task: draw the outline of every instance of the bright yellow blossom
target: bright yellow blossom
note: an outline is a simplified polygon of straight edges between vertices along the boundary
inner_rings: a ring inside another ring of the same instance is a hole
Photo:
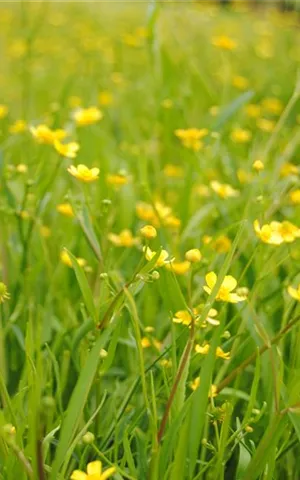
[[[95,167],[90,169],[86,166],[82,164],[79,164],[76,168],[73,164],[67,169],[70,174],[76,178],[84,182],[89,183],[94,181],[98,179],[100,170],[98,170],[100,169]]]
[[[223,184],[217,181],[212,181],[211,180],[210,185],[213,191],[218,194],[221,198],[225,199],[231,197],[235,197],[239,195],[239,191],[234,189],[231,185],[227,184]]]
[[[210,349],[210,345],[207,343],[202,346],[201,346],[197,344],[195,347],[196,354],[197,353],[204,355],[207,355]],[[218,357],[226,360],[230,359],[230,352],[224,352],[222,348],[218,346],[215,353],[217,358]]]
[[[237,286],[237,282],[235,278],[230,275],[224,277],[224,279],[222,283],[216,296],[216,300],[223,301],[231,303],[236,303],[244,301],[246,297],[238,295],[237,293],[232,293]],[[212,271],[207,274],[205,278],[207,284],[203,288],[207,294],[211,294],[212,291],[217,281],[217,275]]]
[[[119,173],[117,174],[109,174],[106,176],[106,180],[108,184],[116,187],[120,187],[129,183],[131,178],[124,173]]]
[[[125,229],[121,231],[119,235],[113,233],[109,233],[108,236],[109,241],[115,245],[115,246],[122,247],[131,247],[138,244],[139,242],[139,238],[133,236],[131,231],[129,229]]]
[[[189,261],[185,260],[186,261],[178,262],[174,261],[174,262],[167,264],[166,263],[166,268],[171,271],[178,275],[183,275],[187,273],[189,271],[191,264]]]
[[[16,120],[11,126],[10,124],[9,131],[10,133],[15,134],[22,133],[27,130],[27,125],[25,121],[23,120]]]
[[[169,255],[167,251],[166,250],[162,250],[156,262],[155,267],[160,267],[168,264],[173,260],[168,260]],[[148,247],[144,247],[143,250],[145,254],[146,259],[149,261],[151,261],[154,256],[155,256],[157,252],[153,251]]]
[[[172,320],[174,323],[181,324],[188,326],[190,325],[192,321],[192,317],[190,313],[186,310],[181,310],[176,312]]]
[[[7,300],[9,300],[10,296],[9,292],[8,291],[7,286],[2,282],[0,282],[0,304]]]
[[[151,225],[146,225],[140,229],[140,232],[143,237],[148,239],[152,239],[156,237],[157,235],[157,230]]]
[[[63,143],[58,140],[54,140],[54,147],[55,149],[61,156],[72,159],[75,158],[79,149],[80,148],[78,143],[76,142]]]
[[[300,229],[289,221],[283,221],[280,225],[279,227],[279,231],[282,237],[285,242],[290,243],[294,241],[295,239],[300,237]]]
[[[52,130],[46,125],[42,124],[35,127],[30,127],[30,131],[38,143],[44,144],[53,145],[55,141],[59,141],[65,138],[67,134],[63,129]]]
[[[261,112],[261,108],[259,105],[255,104],[249,104],[245,106],[245,112],[248,117],[253,118],[257,118],[260,116]]]
[[[300,189],[297,189],[289,193],[289,198],[291,202],[292,203],[296,205],[300,205]]]
[[[230,136],[231,140],[235,143],[246,143],[250,141],[252,136],[252,134],[249,130],[240,128],[236,128],[234,129],[233,129]]]
[[[234,50],[237,48],[237,44],[236,41],[235,41],[229,37],[224,35],[219,35],[221,36],[213,37],[212,41],[212,45],[223,50],[227,50],[229,51]]]
[[[70,480],[106,480],[112,476],[116,471],[116,467],[111,467],[107,469],[104,471],[102,471],[102,462],[100,461],[92,461],[94,462],[90,462],[87,466],[87,473],[84,472],[80,470],[74,470],[71,475]]]
[[[258,159],[254,161],[252,165],[252,168],[258,172],[264,170],[264,163],[259,159]]]
[[[262,106],[263,110],[269,113],[276,115],[280,115],[284,107],[282,102],[279,99],[275,98],[267,98],[262,101]]]
[[[217,239],[213,241],[212,245],[211,245],[214,250],[218,253],[225,253],[229,251],[231,247],[232,243],[230,239],[230,238],[225,235],[222,235],[217,238]]]
[[[163,171],[165,176],[172,178],[178,178],[183,177],[184,173],[184,169],[182,167],[172,164],[166,164]]]
[[[74,217],[74,212],[72,207],[70,203],[61,203],[56,206],[56,210],[63,215],[69,217]]]
[[[208,134],[208,130],[205,128],[201,129],[195,128],[190,128],[186,129],[179,129],[175,130],[175,134],[176,136],[181,142],[183,146],[196,152],[200,150],[202,148],[203,144],[201,141],[202,138]]]
[[[196,377],[191,383],[190,386],[193,391],[195,391],[198,387],[199,389],[200,383],[200,377]],[[216,396],[217,394],[217,386],[213,384],[212,384],[209,391],[209,398],[212,398]]]
[[[66,250],[62,250],[60,254],[60,259],[63,264],[71,268],[73,267],[72,262],[70,257]],[[86,260],[82,258],[79,257],[75,259],[77,260],[77,261],[80,266],[83,267],[86,265]]]
[[[292,286],[288,286],[288,292],[290,296],[298,301],[300,301],[300,283],[297,288],[293,288]]]
[[[262,241],[265,243],[274,245],[278,245],[282,244],[284,240],[280,232],[280,223],[278,222],[274,222],[274,221],[269,224],[266,224],[262,226],[261,227],[258,220],[255,220],[253,226],[254,224],[254,229],[256,234],[260,239]]]
[[[79,126],[83,126],[95,124],[103,118],[103,115],[101,111],[96,107],[91,106],[93,107],[83,108],[79,108],[74,114],[74,119],[77,125]]]
[[[256,123],[257,127],[261,130],[267,133],[271,133],[274,129],[276,124],[275,123],[273,120],[263,118],[259,118]]]
[[[28,169],[28,166],[25,164],[21,163],[16,166],[16,171],[19,173],[23,173],[21,174],[27,173]]]
[[[197,263],[201,261],[202,255],[199,249],[195,248],[196,249],[191,249],[186,252],[185,255],[186,260],[192,263]]]
[[[0,120],[6,117],[8,113],[8,107],[6,105],[0,104]]]
[[[248,88],[249,84],[249,80],[243,76],[237,75],[232,78],[232,85],[236,88],[240,90],[244,90]]]
[[[298,175],[299,171],[299,167],[294,164],[290,162],[287,162],[283,164],[280,169],[280,175],[281,177],[285,177],[291,175]]]

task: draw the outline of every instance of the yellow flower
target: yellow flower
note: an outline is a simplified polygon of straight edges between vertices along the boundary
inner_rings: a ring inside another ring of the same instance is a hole
[[[102,462],[100,461],[92,461],[94,462],[90,462],[87,466],[87,473],[84,472],[80,470],[74,470],[71,475],[70,480],[106,480],[110,477],[116,472],[116,468],[115,467],[111,467],[107,469],[103,472],[102,469]]]
[[[264,170],[264,163],[259,159],[258,159],[254,161],[252,165],[253,169],[254,169],[258,172]]]
[[[202,138],[208,134],[208,130],[205,128],[201,129],[193,128],[190,128],[186,129],[179,129],[175,130],[175,135],[178,137],[181,142],[183,146],[196,152],[200,150],[202,148],[203,144],[201,141]]]
[[[16,120],[9,128],[9,132],[13,134],[23,133],[27,129],[27,125],[25,121],[23,120]]]
[[[289,221],[283,221],[280,225],[279,227],[279,231],[282,237],[285,242],[290,243],[294,241],[295,239],[300,237],[300,229]]]
[[[8,107],[6,105],[0,104],[0,119],[2,119],[6,117],[8,113]]]
[[[152,239],[156,237],[157,235],[157,230],[151,225],[146,225],[140,229],[140,232],[143,237],[148,239]]]
[[[19,164],[16,167],[16,171],[19,173],[23,173],[21,174],[27,173],[28,169],[27,165],[25,164]]]
[[[72,263],[71,259],[66,250],[62,250],[60,254],[60,259],[63,264],[71,268],[72,268]],[[86,261],[85,259],[78,257],[80,258],[76,258],[77,261],[80,266],[83,267],[86,265]]]
[[[211,194],[210,190],[208,186],[203,184],[201,184],[196,186],[195,191],[199,196],[204,197],[209,197]]]
[[[166,227],[175,228],[175,229],[179,228],[181,224],[181,220],[175,216],[173,215],[168,215],[164,220],[164,222],[163,222]]]
[[[220,321],[215,318],[217,316],[218,312],[216,309],[212,308],[211,308],[208,313],[208,315],[206,318],[204,323],[200,326],[204,328],[208,325],[205,324],[208,323],[213,326],[218,326],[220,323]]]
[[[262,104],[263,110],[264,110],[269,113],[276,115],[280,115],[283,109],[283,105],[281,101],[279,99],[275,98],[267,98],[263,100]]]
[[[210,185],[213,191],[219,195],[223,199],[231,197],[235,197],[239,195],[239,191],[236,190],[228,184],[222,184],[217,181],[212,181],[211,180]]]
[[[156,227],[160,227],[161,223],[167,227],[176,228],[180,227],[181,222],[178,218],[172,215],[171,208],[165,205],[160,202],[155,202],[154,207],[144,202],[139,202],[136,206],[136,212],[139,218],[145,221],[152,223]]]
[[[280,175],[281,177],[285,177],[291,175],[298,175],[299,171],[299,167],[290,162],[285,162],[281,167],[280,171]]]
[[[73,164],[67,169],[70,174],[76,178],[82,181],[87,183],[92,182],[98,179],[100,170],[98,170],[100,169],[95,167],[90,169],[86,166],[82,164],[79,164],[76,168]]]
[[[91,106],[93,107],[83,108],[79,108],[74,114],[74,119],[77,125],[79,126],[83,126],[95,124],[103,118],[103,115],[101,111],[96,107]]]
[[[160,267],[168,264],[173,260],[167,260],[169,256],[168,252],[166,250],[162,250],[156,262],[155,267]],[[145,254],[146,259],[149,261],[151,261],[154,256],[155,256],[157,252],[153,251],[148,247],[144,247],[143,250]]]
[[[40,232],[42,237],[47,238],[49,238],[51,235],[51,230],[48,226],[44,225],[41,225],[40,228]]]
[[[206,343],[202,346],[201,346],[197,344],[195,347],[196,354],[197,353],[204,355],[207,355],[210,349],[210,345]],[[215,353],[217,357],[227,360],[230,359],[230,352],[224,352],[221,347],[218,346]]]
[[[196,377],[191,383],[190,386],[193,391],[195,391],[198,387],[199,389],[200,383],[200,377]],[[217,394],[217,386],[213,384],[212,384],[209,391],[209,398],[212,398],[216,396]]]
[[[237,171],[237,175],[238,179],[241,184],[245,184],[251,182],[252,178],[252,174],[241,168],[240,167]]]
[[[297,288],[293,288],[292,286],[288,286],[288,292],[290,296],[298,301],[300,301],[300,283]],[[0,294],[1,296],[1,292]]]
[[[3,304],[5,300],[9,300],[10,296],[9,292],[8,291],[7,286],[2,282],[0,282],[0,305],[2,302]]]
[[[56,206],[56,210],[63,215],[69,217],[74,217],[74,212],[72,207],[70,203],[61,203]]]
[[[248,79],[242,76],[238,75],[237,75],[233,77],[232,81],[232,85],[236,88],[240,90],[244,90],[248,88],[249,84],[249,83]]]
[[[184,170],[182,167],[172,164],[166,164],[164,168],[164,175],[171,178],[179,178],[183,176],[184,174]]]
[[[141,344],[142,348],[147,348],[151,346],[151,342],[150,341],[147,337],[143,337],[141,340]]]
[[[236,49],[237,47],[237,43],[232,39],[227,36],[223,35],[219,35],[221,36],[213,37],[212,41],[212,45],[213,45],[216,47],[221,49],[230,51]]]
[[[139,243],[139,239],[133,236],[131,231],[127,229],[125,229],[121,231],[119,235],[113,233],[109,233],[108,236],[109,241],[115,245],[115,246],[122,247],[131,247],[138,244]]]
[[[60,140],[55,140],[54,143],[54,147],[57,152],[64,157],[69,158],[75,158],[79,149],[80,148],[78,143],[76,142],[71,142],[64,144],[59,141]]]
[[[248,117],[253,118],[257,118],[259,117],[261,112],[261,108],[259,105],[255,104],[249,104],[245,106],[245,112]]]
[[[171,271],[178,275],[183,275],[187,273],[189,271],[191,264],[190,262],[185,260],[186,261],[178,262],[171,262],[173,263],[166,264],[166,268]]]
[[[185,255],[186,260],[192,263],[197,263],[201,261],[202,255],[199,249],[195,248],[196,249],[191,249],[186,252]]]
[[[186,310],[179,310],[181,311],[177,311],[174,316],[172,321],[175,323],[189,326],[190,325],[192,321],[192,317],[190,313]]]
[[[254,229],[256,234],[261,241],[268,244],[276,245],[280,245],[284,240],[280,232],[280,223],[278,222],[274,222],[274,221],[269,224],[266,224],[261,227],[258,220],[255,220],[253,226],[254,224]]]
[[[56,140],[61,140],[65,138],[67,134],[64,130],[60,129],[55,130],[51,130],[47,125],[42,124],[35,127],[30,127],[30,130],[33,136],[37,141],[39,143],[44,144],[53,145]]]
[[[239,294],[231,292],[237,287],[237,282],[235,278],[230,275],[224,277],[224,279],[216,296],[216,300],[223,301],[231,303],[236,303],[244,301],[246,297],[238,295]],[[203,287],[206,293],[211,294],[212,291],[217,281],[217,275],[212,271],[207,274],[205,278],[207,285]]]
[[[225,235],[220,235],[212,244],[212,248],[218,253],[225,253],[229,251],[231,247],[232,243],[230,239]]]
[[[206,235],[205,234],[202,238],[202,240],[205,245],[209,245],[210,244],[212,240],[212,236]]]
[[[106,177],[107,182],[108,184],[116,187],[120,187],[129,183],[130,179],[131,178],[124,173],[120,173],[118,174],[108,174]]]
[[[289,193],[289,197],[292,204],[299,205],[300,203],[300,189],[297,189]]]
[[[271,133],[274,130],[275,126],[275,122],[272,120],[267,119],[263,118],[259,118],[256,123],[257,127],[261,130],[267,133]]]
[[[113,102],[113,96],[111,92],[107,91],[103,91],[99,93],[98,100],[100,105],[107,106],[112,104]]]
[[[240,128],[234,128],[236,129],[232,130],[230,137],[233,142],[238,143],[246,143],[250,141],[252,136],[252,134],[249,130]]]

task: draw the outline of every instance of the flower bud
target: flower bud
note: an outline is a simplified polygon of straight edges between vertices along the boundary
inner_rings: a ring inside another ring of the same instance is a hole
[[[192,263],[196,263],[200,262],[201,258],[202,258],[202,254],[201,254],[200,250],[195,248],[195,249],[188,250],[185,254],[185,259]]]
[[[140,229],[140,232],[143,237],[147,239],[152,239],[156,237],[157,236],[157,232],[155,228],[151,225],[146,225]]]

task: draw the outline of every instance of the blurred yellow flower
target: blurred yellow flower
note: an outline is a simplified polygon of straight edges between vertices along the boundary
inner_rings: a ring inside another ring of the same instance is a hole
[[[11,126],[10,124],[9,131],[10,133],[15,134],[22,133],[27,130],[27,123],[23,120],[16,120]]]
[[[208,134],[208,130],[205,128],[201,129],[193,128],[189,128],[187,129],[179,129],[175,130],[175,134],[176,136],[181,142],[183,146],[196,152],[200,150],[202,148],[203,144],[200,140]]]
[[[58,140],[54,140],[54,147],[57,152],[62,156],[67,158],[71,158],[71,159],[75,158],[80,147],[78,143],[76,142],[62,143]]]
[[[215,239],[211,245],[214,250],[218,253],[225,253],[229,251],[231,247],[232,243],[230,239],[230,238],[225,235],[220,235],[216,240]]]
[[[94,461],[87,464],[87,473],[84,472],[80,470],[74,470],[71,475],[70,479],[73,480],[106,480],[112,476],[116,471],[116,467],[111,467],[107,469],[104,471],[102,471],[102,462],[100,461]]]
[[[116,187],[120,187],[129,183],[131,178],[124,173],[120,173],[118,174],[109,174],[106,176],[106,180],[108,184]]]
[[[178,178],[183,177],[184,173],[184,169],[178,165],[170,164],[165,165],[165,166],[163,171],[165,176],[172,178]]]
[[[51,230],[48,226],[44,225],[41,225],[40,228],[40,232],[42,237],[47,238],[49,238],[51,235]]]
[[[186,260],[192,263],[197,263],[201,261],[202,255],[199,249],[195,248],[193,249],[191,249],[186,252],[185,255]]]
[[[131,231],[128,229],[123,229],[119,234],[119,235],[113,233],[109,233],[108,236],[108,240],[116,246],[121,247],[131,247],[138,244],[140,240],[139,239],[139,238],[133,236]]]
[[[210,349],[210,345],[207,343],[201,346],[197,344],[195,347],[196,354],[197,353],[204,355],[207,355]],[[230,352],[224,352],[222,348],[218,346],[215,353],[217,355],[215,356],[223,359],[226,360],[230,359]]]
[[[21,174],[27,173],[28,169],[28,166],[27,165],[22,163],[23,164],[18,164],[16,167],[16,171],[19,173],[23,173]]]
[[[190,386],[193,391],[195,391],[198,387],[199,389],[200,383],[200,377],[196,377],[191,383]],[[212,398],[216,396],[217,394],[217,386],[213,384],[212,384],[209,391],[209,398]]]
[[[6,117],[8,113],[8,107],[6,105],[0,104],[0,120]]]
[[[79,164],[76,168],[73,164],[67,169],[70,174],[76,178],[84,182],[89,183],[94,181],[98,179],[100,170],[98,170],[100,169],[95,167],[90,169],[86,166],[82,164]]]
[[[61,203],[56,206],[56,210],[63,215],[69,217],[74,217],[74,212],[72,207],[70,203]]]
[[[79,108],[74,114],[74,119],[77,125],[79,126],[83,126],[95,124],[103,118],[103,115],[101,111],[96,107],[92,106],[93,107],[83,108]]]
[[[223,50],[227,50],[229,51],[234,50],[237,48],[237,44],[236,41],[235,41],[229,37],[224,35],[220,35],[220,36],[213,37],[212,41],[212,45]]]
[[[299,167],[294,164],[290,162],[287,162],[283,164],[280,169],[280,175],[281,177],[285,177],[291,175],[298,175],[299,171]]]
[[[246,143],[250,141],[252,136],[252,133],[248,130],[240,128],[236,128],[232,130],[230,137],[233,142],[238,143]]]
[[[156,237],[157,235],[157,230],[151,225],[146,225],[140,229],[140,232],[143,237],[148,239],[152,239]]]
[[[300,189],[297,189],[289,193],[289,198],[292,204],[299,205],[300,203]]]
[[[249,104],[245,106],[245,112],[248,117],[253,118],[257,118],[260,116],[261,112],[261,108],[259,105],[255,104]]]
[[[62,250],[60,254],[60,259],[63,264],[71,268],[72,268],[72,262],[70,257],[66,250]],[[86,260],[82,258],[79,257],[75,259],[77,260],[77,261],[80,266],[83,267],[86,265]]]
[[[236,197],[239,195],[239,191],[234,189],[231,185],[227,184],[221,184],[220,182],[216,181],[210,181],[210,186],[214,192],[218,194],[221,198],[225,199],[231,197]]]
[[[106,90],[105,91],[101,91],[98,96],[98,100],[100,105],[105,106],[111,105],[113,102],[113,94],[110,92]]]
[[[297,288],[293,288],[292,286],[288,286],[288,292],[290,296],[298,301],[300,301],[300,283]]]
[[[276,245],[280,245],[284,241],[282,236],[280,232],[280,223],[278,222],[274,222],[274,221],[269,224],[266,224],[261,227],[258,220],[255,220],[253,226],[254,224],[254,229],[256,234],[261,241],[268,244]]]
[[[267,133],[271,133],[274,129],[276,124],[275,123],[273,120],[271,120],[263,118],[259,118],[256,123],[257,127],[261,130]]]
[[[300,229],[289,221],[283,221],[280,225],[279,230],[282,237],[285,242],[290,243],[294,241],[295,239],[300,237]]]
[[[244,301],[246,297],[238,295],[239,294],[231,292],[237,287],[237,282],[235,278],[230,275],[226,275],[222,283],[216,296],[216,300],[223,301],[231,303],[236,303]],[[217,275],[212,271],[207,274],[205,278],[207,284],[203,288],[207,294],[211,294],[212,291],[217,281]]]
[[[258,172],[264,170],[264,163],[259,159],[258,159],[254,161],[252,165],[252,168]]]
[[[186,310],[181,310],[176,312],[172,320],[174,323],[181,324],[188,326],[190,325],[192,321],[192,317],[190,313]]]
[[[249,84],[249,80],[243,76],[237,75],[232,78],[232,85],[236,88],[240,90],[244,90],[248,88]]]
[[[174,261],[174,262],[167,264],[166,263],[166,268],[171,271],[178,275],[183,275],[187,273],[189,271],[191,264],[189,261],[185,260],[186,261],[178,262]]]
[[[173,101],[171,99],[167,98],[163,100],[162,99],[161,105],[163,108],[168,109],[172,108],[173,106]]]
[[[283,110],[284,106],[282,102],[279,99],[275,98],[267,98],[262,101],[262,106],[263,110],[269,113],[276,115],[280,115]]]
[[[7,286],[2,282],[0,282],[0,304],[7,300],[9,300],[10,296],[9,292],[8,291]]]
[[[61,140],[65,138],[67,134],[63,129],[52,130],[46,125],[42,124],[35,127],[30,127],[30,131],[38,143],[44,144],[53,145],[56,140],[60,141]]]
[[[168,260],[169,255],[167,251],[166,250],[162,250],[156,262],[155,267],[160,267],[168,264],[173,260]],[[148,246],[143,248],[144,253],[147,260],[150,261],[154,258],[157,253],[158,252],[152,251]]]
[[[237,171],[237,175],[238,179],[241,184],[246,184],[251,182],[252,178],[253,178],[251,173],[241,168],[240,167]]]

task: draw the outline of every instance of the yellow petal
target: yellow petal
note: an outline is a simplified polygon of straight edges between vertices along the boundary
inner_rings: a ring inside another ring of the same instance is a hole
[[[223,287],[229,291],[230,292],[235,289],[237,285],[237,281],[236,280],[233,276],[229,275],[227,277],[226,275],[222,283],[222,287]]]
[[[300,291],[290,286],[288,288],[288,292],[291,297],[299,301],[300,301]]]
[[[230,293],[228,296],[228,297],[227,301],[231,303],[238,303],[246,300],[246,299],[245,295],[244,297],[237,295],[239,294],[234,293]]]
[[[216,273],[212,271],[207,274],[205,278],[207,284],[211,291],[216,283],[217,279]],[[207,291],[206,289],[205,291]],[[208,293],[210,293],[209,291]]]
[[[101,480],[105,480],[107,479],[116,472],[116,468],[115,467],[111,467],[104,471],[104,472],[101,476]]]
[[[87,471],[88,475],[94,475],[92,474],[101,475],[102,471],[102,462],[98,460],[97,461],[91,462],[87,465]]]
[[[71,475],[70,479],[73,480],[87,480],[87,474],[82,471],[78,470],[75,470]]]

